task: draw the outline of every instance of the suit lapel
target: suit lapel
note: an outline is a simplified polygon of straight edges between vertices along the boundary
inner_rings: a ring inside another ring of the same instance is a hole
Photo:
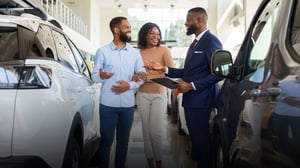
[[[200,39],[197,43],[195,47],[190,47],[188,51],[187,52],[186,58],[185,61],[185,66],[183,67],[188,67],[189,61],[195,54],[194,53],[194,52],[199,50],[203,47],[200,47],[201,45],[203,46],[203,42],[204,44],[207,37],[209,34],[209,30],[205,32],[205,33]]]

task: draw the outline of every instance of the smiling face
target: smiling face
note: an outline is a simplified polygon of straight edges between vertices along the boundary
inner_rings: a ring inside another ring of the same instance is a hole
[[[158,25],[154,23],[148,22],[143,25],[139,31],[138,36],[138,42],[137,44],[138,48],[142,49],[146,48],[150,48],[158,46],[160,46],[160,41],[162,38],[160,29]]]
[[[117,31],[115,32],[119,35],[119,39],[123,42],[127,42],[131,41],[131,26],[128,21],[129,20],[122,20],[121,24],[117,27]]]
[[[187,13],[185,25],[187,30],[186,33],[188,35],[196,34],[194,35],[196,36],[200,35],[199,34],[207,29],[207,20],[208,18],[206,12],[203,8],[196,8],[191,10]]]
[[[188,13],[186,19],[185,25],[187,30],[186,33],[187,35],[191,35],[195,33],[197,30],[196,19],[197,21],[196,16],[196,15],[192,13]]]
[[[147,47],[151,47],[158,46],[158,45],[160,42],[160,40],[161,36],[159,31],[157,27],[152,27],[154,28],[150,29],[147,35],[146,39],[147,43]]]

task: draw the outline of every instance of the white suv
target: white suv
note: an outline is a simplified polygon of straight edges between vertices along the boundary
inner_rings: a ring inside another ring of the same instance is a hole
[[[84,167],[97,150],[100,136],[99,129],[99,115],[98,111],[99,85],[93,84],[90,76],[90,72],[86,64],[79,51],[58,25],[47,21],[45,15],[40,19],[35,16],[28,17],[28,13],[35,14],[43,14],[39,9],[10,9],[8,4],[6,9],[0,9],[0,126],[0,167],[39,167],[37,168],[50,167],[56,168],[63,167]],[[10,3],[13,1],[6,1]]]

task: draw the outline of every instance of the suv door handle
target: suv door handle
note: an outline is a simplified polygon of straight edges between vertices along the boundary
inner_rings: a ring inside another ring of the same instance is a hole
[[[281,92],[281,88],[277,87],[269,87],[271,88],[261,89],[253,89],[250,91],[250,95],[252,98],[261,97],[274,96],[278,96]]]

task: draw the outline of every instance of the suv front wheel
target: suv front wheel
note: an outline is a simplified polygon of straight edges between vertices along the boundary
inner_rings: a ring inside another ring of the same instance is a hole
[[[67,147],[67,151],[66,152],[64,161],[63,168],[80,168],[81,153],[79,144],[77,140],[73,137],[70,141],[70,142]]]

